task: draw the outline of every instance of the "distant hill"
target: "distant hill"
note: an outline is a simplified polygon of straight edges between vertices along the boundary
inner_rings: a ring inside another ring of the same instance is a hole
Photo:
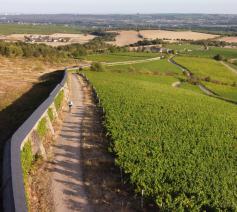
[[[153,14],[121,15],[90,15],[68,14],[41,14],[37,15],[33,14],[29,15],[0,15],[0,23],[28,23],[51,24],[59,24],[80,25],[80,27],[91,28],[145,28],[178,29],[189,29],[201,31],[233,33],[237,33],[237,15],[215,14]]]

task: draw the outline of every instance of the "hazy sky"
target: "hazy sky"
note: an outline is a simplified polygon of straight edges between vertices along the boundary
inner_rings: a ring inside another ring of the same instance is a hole
[[[237,14],[237,0],[0,0],[0,13],[74,13],[85,14],[89,13],[93,14],[120,13],[187,13],[232,13]]]

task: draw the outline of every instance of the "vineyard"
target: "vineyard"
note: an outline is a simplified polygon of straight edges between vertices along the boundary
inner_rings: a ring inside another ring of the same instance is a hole
[[[178,81],[174,77],[141,75],[133,73],[92,72],[86,71],[85,73],[96,89],[106,113],[105,118],[105,125],[108,134],[111,138],[111,147],[116,156],[116,162],[125,172],[134,186],[137,193],[144,193],[145,199],[154,201],[162,211],[211,211],[220,210],[237,211],[237,198],[236,194],[237,188],[237,148],[236,144],[237,132],[237,119],[236,106],[204,95],[196,90],[190,90],[191,85],[178,88],[171,87],[172,82]]]
[[[237,82],[237,75],[231,71],[226,67],[219,62],[211,59],[203,58],[199,58],[191,57],[193,58],[187,57],[176,57],[175,60],[178,63],[184,66],[190,70],[195,76],[201,79],[209,78],[209,81],[216,81],[221,83],[225,83],[232,84],[236,82]]]
[[[107,70],[115,72],[122,72],[122,73],[127,72],[131,72],[138,73],[136,72],[151,74],[160,74],[175,75],[179,75],[181,78],[183,75],[181,69],[174,65],[168,62],[167,60],[163,59],[161,60],[154,61],[150,62],[147,62],[135,64],[126,65],[112,66],[107,68]]]
[[[93,54],[85,56],[80,59],[82,59],[90,61],[103,62],[122,62],[127,61],[142,60],[151,58],[158,57],[161,55],[157,53],[153,53],[135,52],[119,52],[117,53],[111,53],[105,54],[107,53],[101,54]]]
[[[215,55],[219,54],[225,58],[227,58],[226,59],[237,58],[237,49],[235,48],[229,48],[213,47],[209,47],[209,49],[207,50],[197,50],[197,49],[188,53],[189,55],[198,57],[202,57],[213,58]]]
[[[223,85],[214,84],[214,83],[207,82],[203,84],[205,85],[205,86],[210,89],[214,91],[219,95],[225,98],[236,101],[237,103],[237,88],[235,87]]]

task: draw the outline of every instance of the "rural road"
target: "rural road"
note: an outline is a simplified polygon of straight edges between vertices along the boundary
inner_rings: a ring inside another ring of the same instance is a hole
[[[141,63],[150,62],[154,61],[161,60],[161,57],[153,57],[155,58],[151,58],[140,60],[129,61],[117,62],[113,62],[109,63],[107,62],[101,63],[108,66],[123,65],[137,64]]]
[[[82,127],[83,115],[85,111],[85,107],[83,102],[84,96],[82,85],[79,82],[77,75],[72,74],[69,76],[70,80],[69,88],[70,92],[70,98],[74,104],[72,109],[70,113],[66,113],[61,130],[61,133],[58,135],[54,149],[54,161],[52,169],[52,190],[54,201],[54,207],[56,212],[65,212],[80,211],[84,212],[93,211],[89,204],[85,190],[83,179],[82,169],[81,152],[80,153],[82,142]]]
[[[237,70],[233,68],[226,63],[222,61],[221,62],[222,66],[223,65],[236,74],[237,74]]]
[[[151,58],[140,60],[127,61],[113,62],[101,62],[103,65],[110,66],[127,65],[129,65],[143,63],[155,61],[161,60],[161,57],[153,57],[155,58]],[[85,61],[90,64],[86,64],[81,66],[82,68],[86,68],[90,67],[93,61]]]

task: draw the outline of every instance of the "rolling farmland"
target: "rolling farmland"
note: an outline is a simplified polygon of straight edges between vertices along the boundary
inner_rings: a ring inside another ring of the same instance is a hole
[[[118,46],[122,46],[132,44],[144,39],[152,40],[155,39],[160,39],[167,40],[171,42],[176,41],[181,39],[190,40],[203,40],[216,38],[219,36],[217,35],[208,34],[204,33],[201,33],[189,31],[178,31],[158,30],[142,30],[138,31],[130,30],[131,31],[123,30],[119,30],[121,31],[116,31],[118,34],[117,38],[116,36],[116,41],[115,41],[111,43]]]
[[[182,39],[189,40],[201,40],[212,39],[218,37],[218,35],[215,35],[203,33],[188,31],[177,31],[159,30],[143,30],[139,32],[144,38],[149,39],[162,39],[167,40],[165,39],[172,40],[178,40]]]
[[[190,70],[195,76],[200,78],[203,79],[207,77],[209,77],[211,81],[212,80],[219,81],[220,82],[232,84],[232,83],[237,82],[237,75],[231,71],[225,66],[218,61],[216,61],[212,59],[205,58],[187,57],[176,57],[175,60],[178,63],[184,66]]]
[[[193,51],[189,53],[189,55],[199,57],[207,57],[212,58],[216,55],[219,54],[227,59],[230,59],[237,58],[237,49],[235,48],[226,48],[214,47],[210,47],[209,50],[206,50],[202,51],[204,50]]]
[[[231,43],[237,43],[237,37],[224,37],[219,40]]]
[[[36,25],[32,24],[2,24],[1,22],[0,26],[0,30],[1,34],[5,35],[16,34],[44,34],[63,33],[80,33],[81,31],[79,27],[67,27],[63,25],[59,25],[55,24],[47,25],[40,24]]]
[[[237,49],[235,48],[229,48],[213,47],[209,47],[208,51],[204,49],[204,46],[200,45],[182,44],[168,44],[170,45],[165,45],[169,48],[179,51],[180,54],[185,55],[196,57],[212,58],[216,55],[219,54],[225,58],[228,59],[237,59]]]
[[[80,59],[97,62],[119,62],[128,61],[141,60],[148,59],[161,56],[157,53],[152,53],[134,52],[119,52],[121,53],[117,53],[99,54],[93,54],[82,57]]]
[[[182,72],[179,68],[172,64],[167,61],[168,60],[163,59],[161,60],[160,60],[149,62],[134,64],[130,65],[126,65],[112,66],[107,68],[108,70],[116,72],[121,72],[121,73],[125,72],[138,73],[136,72],[151,74],[161,74],[174,75],[178,76],[178,75],[182,77],[183,76]]]
[[[214,84],[216,83],[205,82],[204,84],[205,86],[213,91],[219,95],[225,98],[236,101],[237,103],[237,88],[232,86],[222,85]]]
[[[196,85],[192,85],[183,74],[180,68],[164,59],[162,60],[136,64],[107,66],[105,72],[84,72],[95,87],[100,98],[100,105],[105,109],[105,126],[108,134],[111,139],[111,147],[116,156],[116,162],[129,177],[129,181],[134,185],[136,192],[144,194],[146,198],[154,201],[161,210],[230,210],[237,210],[237,200],[234,195],[237,185],[235,181],[236,173],[236,157],[235,138],[237,125],[235,121],[236,111],[236,105],[207,96]],[[186,44],[186,45],[169,44],[180,51],[184,50],[185,56],[175,57],[175,61],[190,70],[194,77],[201,81],[204,85],[222,97],[232,100],[237,101],[237,94],[235,85],[237,81],[237,74],[222,63],[210,58],[218,52],[222,53],[227,57],[232,58],[236,56],[235,50],[214,48],[207,54],[200,55],[205,52],[203,46]],[[179,82],[178,86],[172,86]],[[108,56],[107,61],[112,57]]]
[[[22,212],[33,211],[72,212],[76,211],[167,212],[237,212],[237,14],[228,14],[227,9],[228,3],[221,9],[219,3],[213,4],[211,8],[213,14],[204,14],[209,11],[208,2],[197,2],[191,5],[183,5],[179,2],[151,3],[139,1],[131,8],[132,2],[97,2],[97,8],[91,7],[92,2],[78,3],[61,2],[53,3],[37,2],[37,4],[30,2],[2,3],[0,18],[0,162],[1,175],[0,211],[11,211]],[[41,11],[48,11],[53,14],[41,14]],[[85,14],[90,11],[101,15]],[[227,14],[214,14],[219,10]],[[166,15],[166,10],[175,12]],[[135,14],[124,14],[132,10]],[[237,8],[232,6],[229,11]]]
[[[212,209],[221,210],[229,209],[236,210],[236,198],[234,194],[237,188],[236,179],[236,134],[237,130],[236,115],[236,106],[184,88],[173,88],[170,84],[176,80],[169,77],[157,77],[123,73],[99,72],[86,72],[86,74],[96,88],[102,104],[106,112],[105,121],[106,128],[112,140],[112,148],[116,156],[116,162],[128,175],[137,192],[143,192],[146,197],[154,200],[161,210],[176,210],[177,208],[187,210],[208,210]]]

